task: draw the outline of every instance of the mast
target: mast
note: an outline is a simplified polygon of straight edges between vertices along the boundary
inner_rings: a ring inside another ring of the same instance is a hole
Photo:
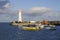
[[[22,18],[21,11],[20,9],[18,12],[18,22],[22,22]]]

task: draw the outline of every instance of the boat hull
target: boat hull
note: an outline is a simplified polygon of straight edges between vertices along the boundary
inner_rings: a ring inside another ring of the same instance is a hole
[[[40,28],[32,27],[24,27],[21,29],[26,30],[40,30]]]

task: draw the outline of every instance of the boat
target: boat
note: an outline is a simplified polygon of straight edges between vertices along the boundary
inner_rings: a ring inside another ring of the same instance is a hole
[[[40,28],[32,27],[24,27],[21,29],[26,30],[40,30]]]
[[[44,29],[52,29],[52,30],[56,29],[56,26],[54,25],[44,25]]]
[[[42,22],[42,26],[43,25],[45,26],[42,28],[47,29],[55,29],[57,27],[54,25],[48,24],[50,23],[46,20],[43,20]]]
[[[30,25],[25,25],[21,28],[24,30],[40,30],[40,27],[36,25],[28,24]]]

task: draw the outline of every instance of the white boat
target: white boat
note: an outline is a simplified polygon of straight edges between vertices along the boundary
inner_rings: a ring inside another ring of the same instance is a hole
[[[56,26],[54,25],[45,25],[44,28],[47,29],[55,29]]]

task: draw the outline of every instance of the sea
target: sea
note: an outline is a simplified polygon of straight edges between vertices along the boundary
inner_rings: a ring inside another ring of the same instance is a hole
[[[27,31],[21,30],[21,28],[17,26],[12,26],[11,23],[0,23],[0,40],[60,40],[60,26],[56,26],[56,30],[52,30],[44,29],[37,31]]]

